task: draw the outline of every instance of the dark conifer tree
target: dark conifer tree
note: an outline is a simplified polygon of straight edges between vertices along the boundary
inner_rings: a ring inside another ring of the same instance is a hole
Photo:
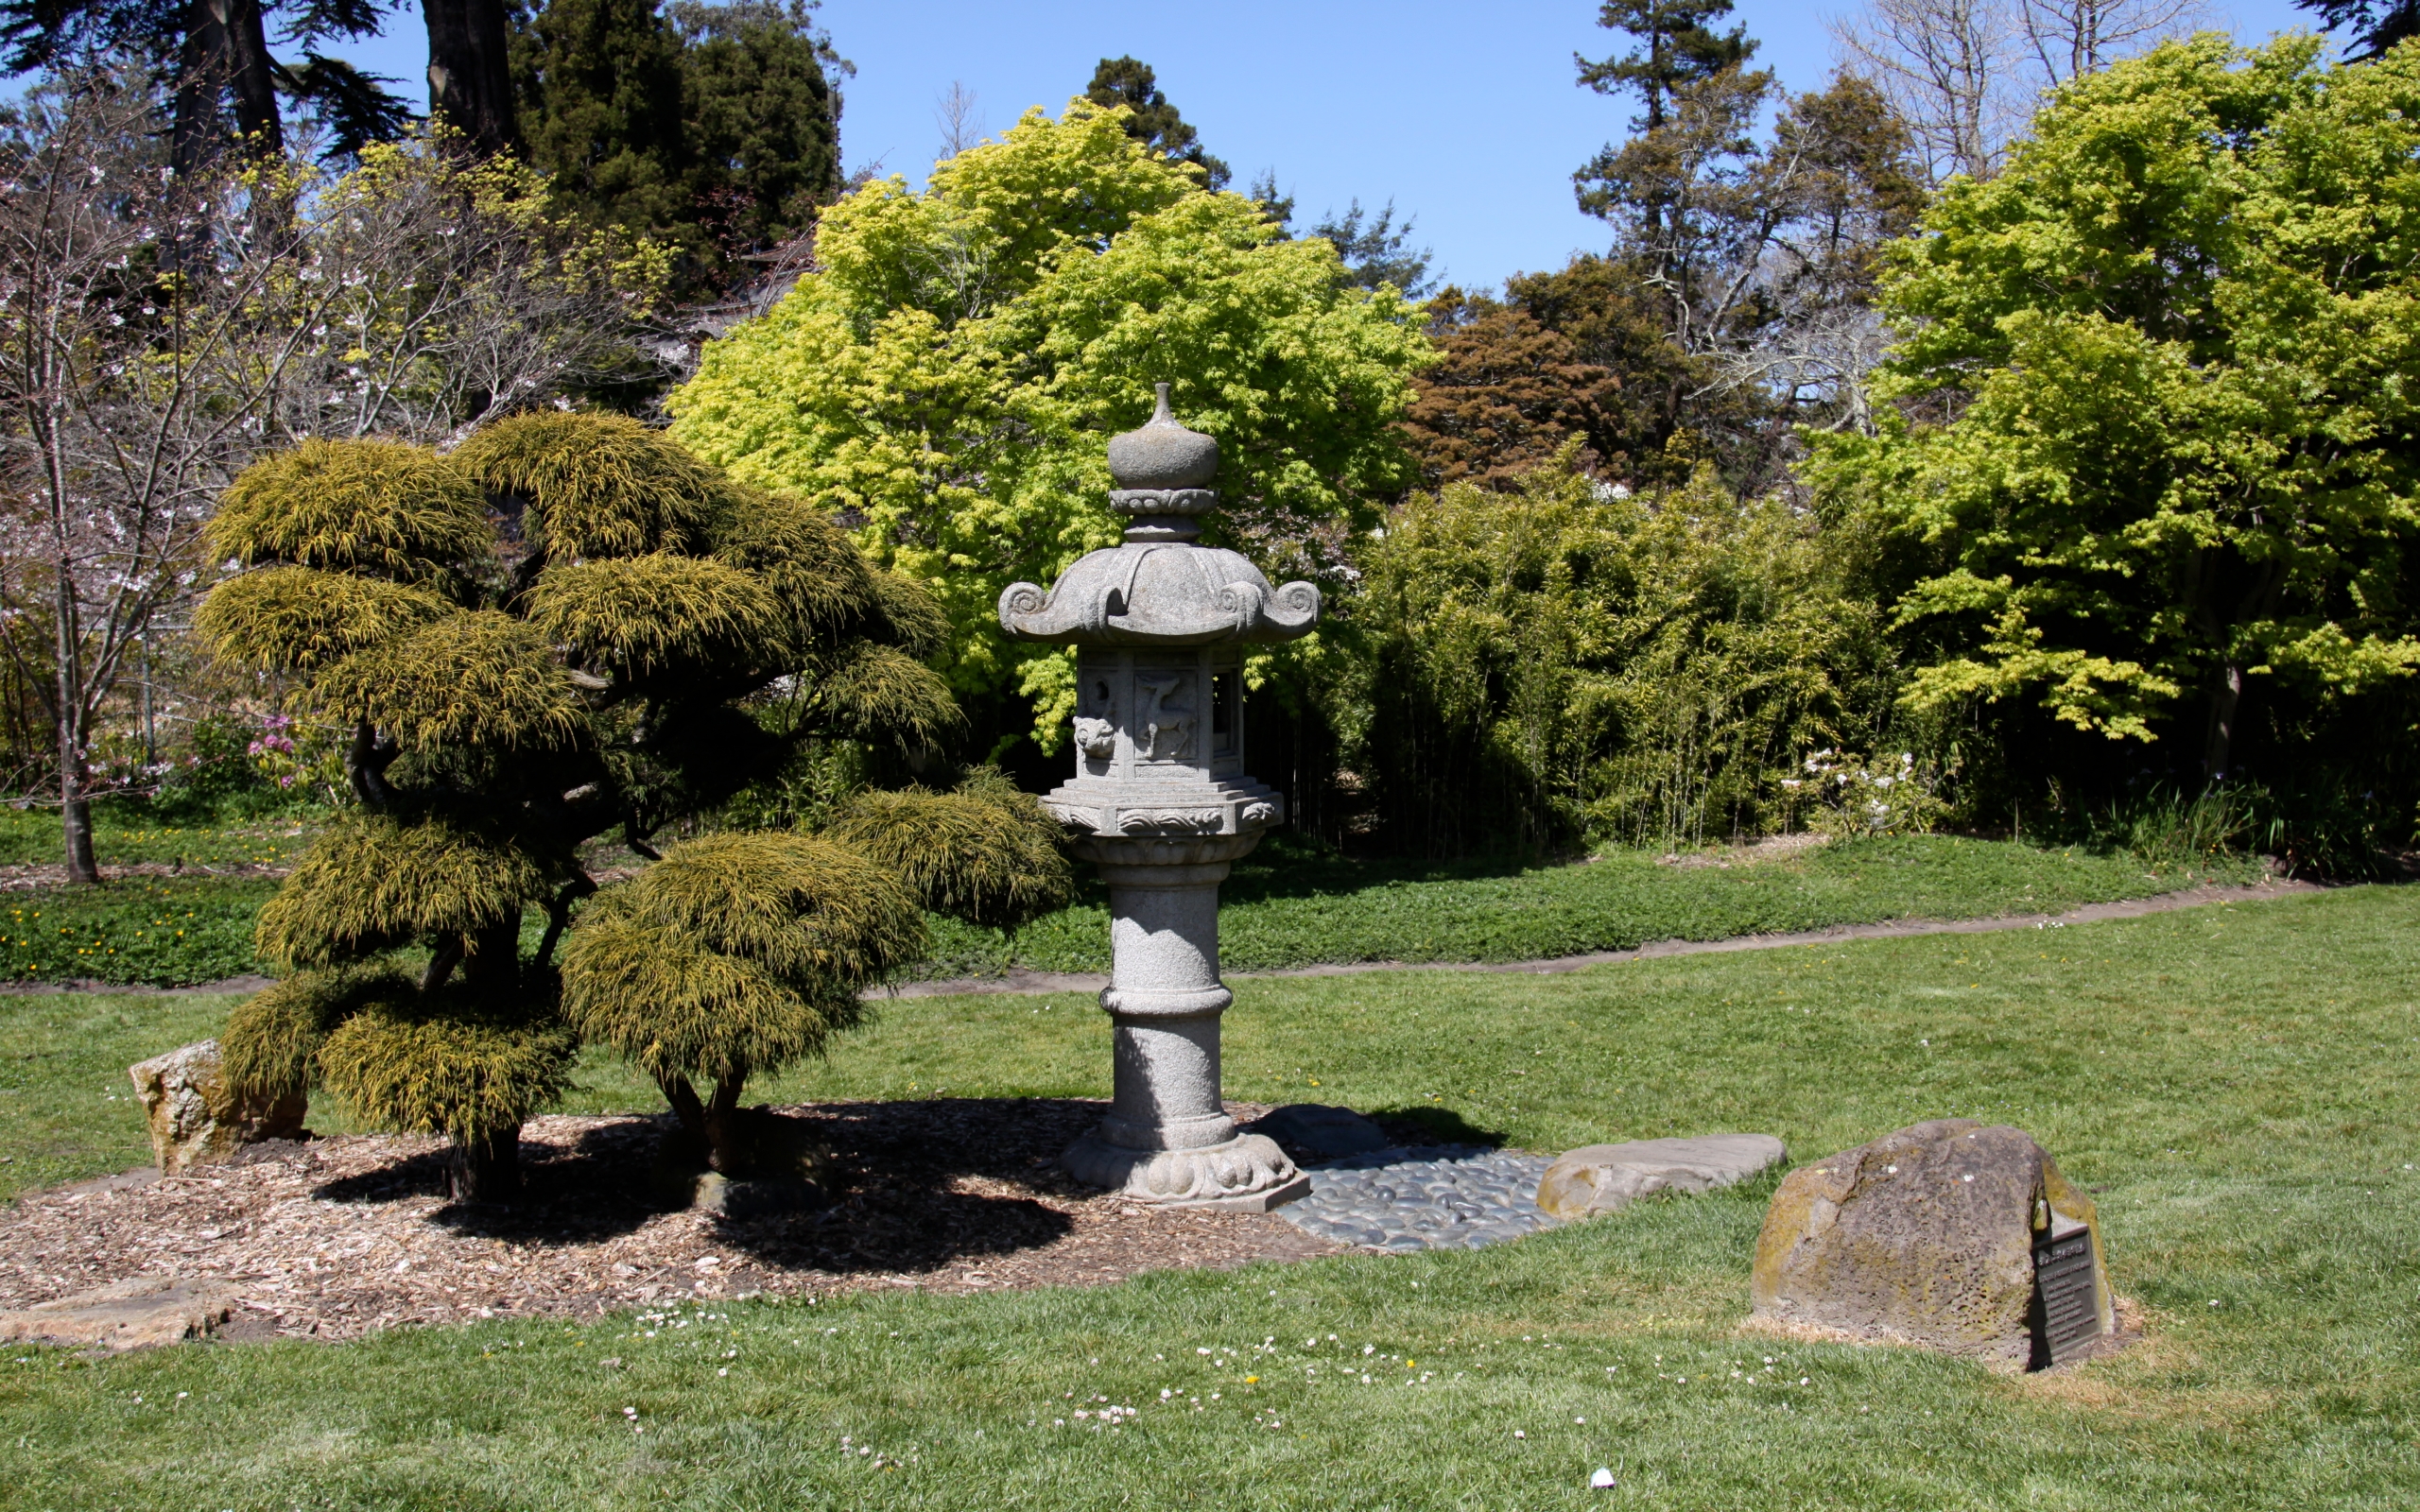
[[[1205,169],[1211,189],[1223,189],[1231,176],[1227,163],[1206,152],[1199,141],[1196,129],[1184,121],[1178,110],[1158,88],[1152,67],[1130,56],[1100,60],[1084,97],[1102,107],[1125,106],[1132,112],[1126,129],[1131,137],[1176,161],[1195,163]]]
[[[682,41],[652,0],[553,0],[515,40],[515,70],[521,84],[523,129],[531,162],[553,177],[556,195],[597,222],[635,232],[679,235],[684,226],[694,230],[689,180],[694,160],[683,112]]]
[[[1634,129],[1651,132],[1664,128],[1672,91],[1744,63],[1756,49],[1740,26],[1720,34],[1706,25],[1732,13],[1732,0],[1602,0],[1599,26],[1630,34],[1641,44],[1624,56],[1593,61],[1575,54],[1579,82],[1605,94],[1634,89],[1645,107]]]
[[[2295,0],[2296,7],[2314,12],[2326,31],[2345,33],[2347,60],[2361,60],[2377,58],[2398,43],[2420,34],[2420,0]]]
[[[720,6],[680,0],[669,10],[684,44],[684,121],[690,132],[699,177],[696,197],[727,253],[775,246],[804,232],[841,187],[838,121],[841,103],[831,76],[852,71],[815,27],[800,0],[739,0]]]
[[[839,189],[838,97],[826,69],[848,72],[798,0],[739,0],[733,4],[679,3],[660,11],[655,0],[552,0],[514,39],[514,70],[529,159],[551,176],[558,199],[590,219],[674,244],[684,256],[683,294],[709,297],[731,284],[746,253],[779,244],[804,232]]]
[[[369,141],[397,138],[412,117],[407,103],[381,87],[389,81],[318,51],[331,38],[359,39],[379,34],[384,8],[379,0],[0,0],[0,72],[18,75],[105,53],[132,54],[159,69],[172,94],[171,163],[187,175],[215,161],[232,144],[268,159],[284,153],[286,110],[289,106],[316,116],[329,128],[329,155],[349,158]],[[281,61],[271,44],[302,48],[300,62]]]

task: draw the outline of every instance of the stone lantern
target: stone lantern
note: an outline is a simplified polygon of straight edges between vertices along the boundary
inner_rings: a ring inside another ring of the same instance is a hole
[[[1112,902],[1113,976],[1099,1002],[1114,1022],[1115,1095],[1112,1112],[1062,1157],[1076,1177],[1142,1201],[1264,1211],[1306,1194],[1309,1183],[1271,1139],[1240,1133],[1220,1099],[1219,1017],[1233,999],[1218,976],[1218,885],[1283,815],[1283,798],[1243,773],[1241,644],[1296,639],[1314,627],[1322,605],[1317,588],[1298,581],[1276,588],[1238,553],[1199,544],[1196,517],[1216,506],[1217,442],[1174,420],[1163,383],[1151,420],[1108,443],[1113,508],[1132,518],[1121,545],[1094,552],[1070,566],[1048,592],[1021,582],[1002,593],[998,618],[1012,637],[1079,646],[1074,778],[1042,800],[1077,835],[1075,854],[1100,867]]]

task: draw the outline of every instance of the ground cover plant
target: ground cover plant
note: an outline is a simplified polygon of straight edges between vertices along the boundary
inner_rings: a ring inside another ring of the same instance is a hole
[[[276,890],[276,882],[258,878],[137,877],[93,885],[0,895],[0,980],[56,983],[87,981],[165,987],[219,981],[256,971],[253,936],[255,916]]]
[[[2408,1108],[2419,1045],[2420,893],[2365,888],[2052,931],[1906,939],[1640,962],[1549,979],[1426,973],[1242,982],[1226,1040],[1230,1095],[1416,1110],[1533,1148],[1686,1130],[1768,1128],[1809,1159],[1923,1116],[2006,1119],[2038,1135],[2101,1206],[2116,1284],[2148,1321],[2147,1342],[2078,1370],[2014,1380],[1917,1352],[1812,1346],[1742,1332],[1749,1256],[1771,1183],[1688,1201],[1647,1201],[1620,1216],[1472,1254],[1343,1258],[1231,1273],[1165,1273],[1115,1288],[946,1298],[894,1293],[796,1303],[711,1302],[577,1325],[526,1321],[389,1334],[354,1345],[199,1346],[99,1360],[26,1349],[0,1360],[0,1469],[28,1508],[122,1505],[122,1466],[139,1460],[164,1505],[441,1505],[1260,1506],[2398,1507],[2420,1494],[2420,1327],[2412,1321],[2420,1151]],[[888,1097],[941,1083],[954,1095],[1104,1094],[1106,1026],[1080,998],[1000,996],[900,1003],[792,1085],[812,1097]],[[126,1003],[42,998],[6,1005],[16,1022],[117,1022]],[[1597,1464],[1620,1476],[1610,1495],[1583,1489]]]
[[[131,866],[214,868],[289,868],[323,825],[328,811],[309,808],[287,815],[227,820],[210,815],[161,816],[139,805],[95,804],[93,813],[93,837],[96,859],[104,870]],[[0,866],[56,866],[60,854],[57,814],[46,808],[0,805]]]
[[[1239,972],[1352,962],[1503,962],[1632,948],[1655,939],[1717,939],[1904,918],[1955,919],[2048,911],[2165,892],[2208,881],[2247,883],[2261,874],[2257,860],[2206,854],[2153,866],[2130,853],[1937,835],[1865,839],[1779,854],[1714,850],[1668,860],[1657,850],[1608,849],[1582,865],[1523,867],[1498,862],[1356,862],[1331,854],[1276,846],[1240,863],[1221,889],[1220,951],[1224,967]],[[934,952],[920,971],[932,975],[983,974],[1014,966],[1051,971],[1106,971],[1108,959],[1106,896],[1087,879],[1074,905],[1011,933],[936,920]]]

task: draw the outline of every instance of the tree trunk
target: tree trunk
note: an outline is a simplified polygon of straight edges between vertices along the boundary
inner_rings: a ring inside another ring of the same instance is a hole
[[[89,801],[80,796],[62,799],[64,852],[70,882],[91,885],[100,881],[94,846]]]
[[[523,1190],[518,1156],[520,1126],[516,1125],[477,1139],[456,1139],[447,1150],[447,1196],[456,1203],[508,1205],[519,1199]]]
[[[2204,760],[2205,783],[2215,785],[2225,781],[2229,773],[2234,737],[2241,705],[2244,673],[2239,663],[2232,659],[2222,664],[2212,695],[2210,717]]]
[[[468,139],[474,149],[482,156],[516,149],[520,143],[507,56],[508,37],[505,8],[500,0],[425,0],[424,9],[428,37],[431,112]]]
[[[717,1078],[711,1100],[701,1099],[687,1077],[674,1074],[658,1081],[683,1131],[710,1169],[726,1176],[745,1176],[752,1159],[747,1120],[737,1105],[747,1074]]]
[[[80,618],[74,590],[74,564],[63,550],[59,562],[53,614],[57,662],[55,711],[65,860],[71,883],[90,885],[100,882],[92,838],[86,740],[86,688],[80,660]]]
[[[247,153],[273,161],[284,157],[282,124],[275,89],[274,61],[267,45],[261,0],[211,0],[222,9],[231,56],[230,78],[237,124]]]
[[[268,47],[259,0],[188,0],[183,9],[183,33],[175,85],[170,163],[178,175],[188,176],[207,163],[220,143],[219,108],[222,90],[233,94],[237,128],[249,149],[266,157],[283,155],[282,125],[275,94],[273,61]]]
[[[188,0],[174,93],[171,135],[171,164],[179,178],[188,178],[208,161],[216,140],[219,92],[225,81],[228,46],[216,0]]]
[[[715,1170],[728,1177],[746,1176],[752,1157],[737,1101],[747,1079],[744,1074],[717,1078],[713,1099],[705,1107],[703,1116],[709,1165]]]

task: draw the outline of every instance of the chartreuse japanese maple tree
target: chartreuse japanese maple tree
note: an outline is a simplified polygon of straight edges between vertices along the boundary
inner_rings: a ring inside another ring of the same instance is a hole
[[[580,846],[613,831],[644,856],[665,825],[710,812],[810,736],[930,744],[959,721],[945,685],[919,660],[936,648],[941,615],[918,588],[871,568],[821,511],[738,484],[637,421],[590,414],[510,418],[475,434],[452,455],[380,441],[314,442],[254,465],[229,490],[209,533],[212,549],[247,569],[212,590],[196,627],[220,658],[294,679],[306,707],[353,730],[346,767],[358,807],[332,825],[261,915],[257,944],[285,978],[235,1009],[225,1038],[231,1073],[259,1088],[322,1085],[378,1123],[451,1138],[451,1190],[460,1200],[508,1200],[518,1188],[518,1127],[558,1093],[583,1035],[614,1045],[656,1075],[683,1121],[708,1145],[749,1073],[806,1054],[856,1017],[856,989],[923,950],[919,899],[896,870],[838,842],[790,833],[710,834],[675,848],[580,919],[568,983],[555,954],[596,882],[581,866]],[[1012,797],[933,795],[986,827],[1034,828]],[[751,705],[787,702],[786,719],[758,719]],[[693,1091],[692,1075],[714,1083],[711,1106]]]

